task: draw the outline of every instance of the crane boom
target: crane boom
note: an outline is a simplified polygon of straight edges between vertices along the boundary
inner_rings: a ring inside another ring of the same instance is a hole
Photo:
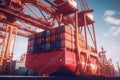
[[[2,8],[0,6],[0,12],[4,13],[5,14],[13,17],[19,20],[23,20],[22,21],[35,26],[43,29],[51,29],[50,25],[51,26],[52,25],[48,24],[40,19],[39,20],[32,17],[23,13],[16,14],[16,12]]]

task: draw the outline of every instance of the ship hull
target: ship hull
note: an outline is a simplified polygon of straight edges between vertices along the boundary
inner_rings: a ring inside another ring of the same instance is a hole
[[[66,74],[70,73],[73,74],[75,73],[76,69],[76,62],[75,53],[67,50],[66,49],[62,49],[60,50],[48,52],[45,52],[37,54],[27,54],[26,59],[26,67],[32,70],[39,75],[47,75],[47,76],[57,72],[60,72],[58,73],[62,72]]]

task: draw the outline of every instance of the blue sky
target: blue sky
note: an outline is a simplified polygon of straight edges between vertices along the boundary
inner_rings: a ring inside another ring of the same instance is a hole
[[[89,7],[89,8],[94,9],[94,13],[93,14],[95,21],[96,36],[97,40],[98,50],[99,50],[99,52],[102,45],[105,49],[107,53],[106,52],[107,58],[112,58],[113,60],[113,64],[114,62],[115,66],[117,61],[120,62],[120,40],[119,42],[120,38],[120,0],[87,0]],[[20,55],[25,52],[26,52],[27,48],[27,38],[23,38],[18,36],[17,39],[15,51],[15,55],[14,59],[19,59]]]
[[[99,51],[102,45],[105,48],[106,52],[107,58],[112,58],[113,60],[113,64],[114,62],[115,66],[117,61],[120,62],[120,3],[119,5],[120,1],[120,0],[87,0],[88,4],[90,8],[94,9],[94,13],[93,13],[95,21],[95,27],[96,31],[97,43]]]

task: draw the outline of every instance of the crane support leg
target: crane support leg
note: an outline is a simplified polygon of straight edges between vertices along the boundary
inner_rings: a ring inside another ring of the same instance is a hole
[[[75,22],[76,20],[75,25],[75,39],[76,43],[75,41],[76,49],[76,64],[77,66],[76,75],[80,75],[81,73],[80,58],[80,50],[79,46],[78,33],[78,11],[76,11],[75,14]]]
[[[12,72],[12,60],[13,60],[13,53],[14,53],[15,42],[16,42],[16,34],[17,34],[17,28],[11,25],[8,25],[8,24],[6,25],[6,39],[4,44],[4,46],[2,50],[2,56],[4,57],[2,59],[3,72],[5,72],[6,70],[7,61],[9,60],[10,61],[10,67],[9,67],[9,71],[10,73]],[[15,32],[14,43],[13,42],[12,53],[10,54],[10,47],[11,47],[10,45],[11,45],[11,41],[12,41],[12,34],[13,34],[13,32]],[[8,32],[8,35],[7,35]],[[16,31],[16,32],[15,31]]]

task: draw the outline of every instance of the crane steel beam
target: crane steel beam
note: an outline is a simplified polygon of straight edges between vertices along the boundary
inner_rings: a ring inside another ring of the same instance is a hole
[[[28,34],[20,33],[22,32],[17,32],[17,35],[28,38],[30,36]],[[2,26],[0,26],[0,31],[4,31],[5,33],[6,29],[6,28]],[[15,32],[12,33],[15,34]]]
[[[36,31],[28,28],[26,28],[16,23],[12,23],[4,21],[1,21],[0,19],[0,22],[7,24],[13,25],[14,26],[21,30],[26,31],[32,33],[38,33]]]
[[[45,4],[44,3],[37,0],[23,0],[27,3],[29,3],[37,7],[38,8],[39,8],[51,15],[53,14],[54,16],[55,10]]]
[[[58,6],[54,5],[51,1],[50,3],[50,0],[45,0],[47,3],[51,5],[51,6],[56,8]]]
[[[22,27],[21,25],[17,24],[13,24],[13,26],[14,26],[21,30],[26,31],[32,33],[38,33],[34,30],[32,30],[28,28]]]
[[[5,15],[10,16],[21,21],[25,22],[40,28],[43,29],[47,30],[45,29],[51,29],[52,28],[50,24],[49,26],[49,24],[45,22],[40,19],[39,20],[32,17],[23,13],[17,13],[11,10],[8,10],[0,7],[0,12],[4,13]]]

